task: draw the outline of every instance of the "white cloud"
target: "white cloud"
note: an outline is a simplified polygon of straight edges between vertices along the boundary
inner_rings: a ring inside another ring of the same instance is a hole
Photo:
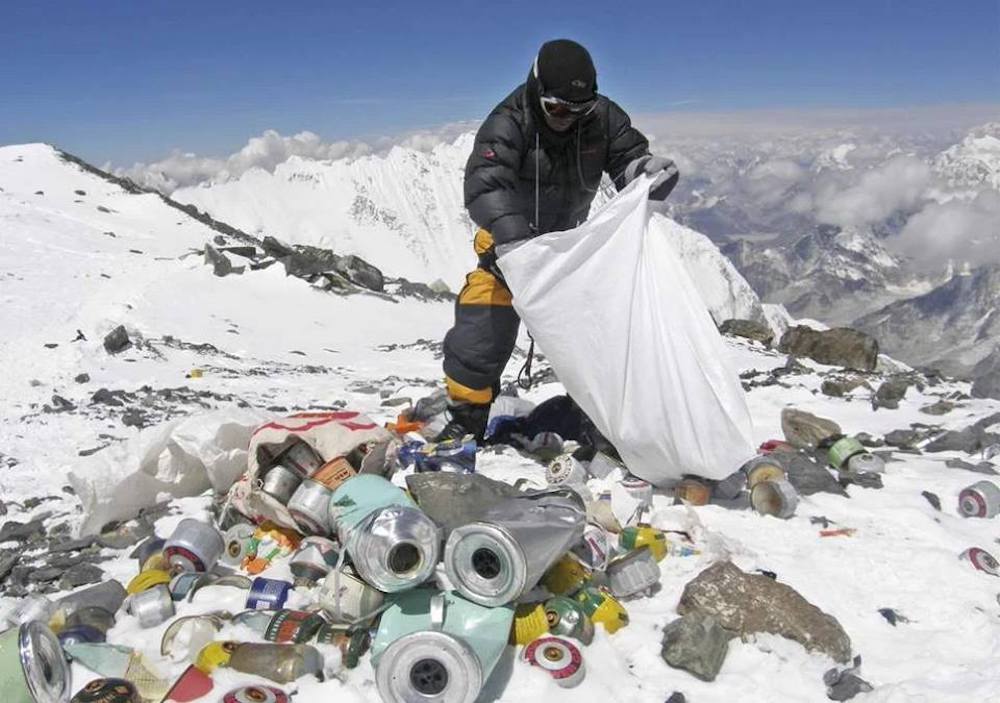
[[[868,225],[882,222],[898,211],[912,208],[923,199],[932,177],[930,166],[923,160],[910,156],[897,156],[866,172],[855,182],[843,189],[825,187],[816,196],[816,217],[821,222],[846,226]]]
[[[972,266],[1000,262],[1000,193],[990,190],[983,190],[970,201],[956,198],[944,203],[932,203],[909,219],[899,236],[891,242],[902,253],[911,257],[917,265],[927,269],[939,269],[945,261],[952,260],[957,264],[969,262]]]

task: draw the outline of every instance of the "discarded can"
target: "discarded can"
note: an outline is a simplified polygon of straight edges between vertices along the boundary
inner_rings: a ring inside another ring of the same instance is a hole
[[[288,683],[306,675],[313,675],[322,680],[324,663],[322,655],[313,646],[302,644],[247,643],[241,643],[236,646],[230,658],[228,666],[237,671],[257,675],[279,683]]]
[[[758,457],[745,464],[742,470],[746,475],[746,479],[747,487],[751,490],[759,483],[763,481],[774,481],[786,479],[786,473],[783,467],[776,461],[766,456],[762,457]]]
[[[399,449],[396,459],[403,468],[413,467],[416,472],[440,471],[444,468],[450,468],[468,473],[474,473],[476,465],[476,452],[477,446],[474,440],[465,440],[461,438],[438,443],[427,443],[417,440],[408,442]]]
[[[61,646],[65,647],[73,644],[90,643],[101,643],[106,641],[106,632],[97,629],[86,624],[63,628],[57,636]]]
[[[324,624],[325,620],[317,613],[313,612],[283,609],[277,611],[272,618],[263,636],[267,641],[281,643],[287,642],[300,643],[306,642],[313,638]]]
[[[645,523],[641,523],[635,526],[626,527],[619,535],[618,545],[625,550],[632,550],[647,546],[656,560],[660,561],[667,555],[668,543],[664,532]]]
[[[707,484],[701,481],[690,478],[685,478],[678,482],[673,490],[675,498],[688,505],[699,506],[707,505],[711,496],[711,490]]]
[[[246,608],[258,610],[279,610],[283,608],[289,593],[292,589],[292,584],[286,581],[262,577],[258,577],[253,580],[250,591],[246,601]]]
[[[205,572],[210,571],[224,551],[225,545],[222,536],[212,525],[190,518],[185,518],[177,526],[165,545],[164,553],[168,558],[173,571],[186,571]]]
[[[70,703],[141,703],[141,699],[134,684],[125,679],[117,678],[102,678],[91,681],[73,696]]]
[[[223,534],[223,539],[225,546],[223,553],[220,558],[220,562],[228,566],[237,567],[241,565],[243,561],[250,553],[250,541],[253,537],[256,530],[256,526],[246,523],[239,523],[226,530]]]
[[[273,617],[273,611],[245,610],[233,616],[233,623],[247,626],[262,638],[264,635]]]
[[[586,587],[574,598],[581,604],[585,613],[594,623],[603,625],[608,633],[612,634],[628,624],[629,620],[627,609],[611,594],[595,587]]]
[[[194,665],[198,670],[210,676],[217,668],[229,666],[233,653],[240,643],[231,641],[213,641],[201,648],[195,660]]]
[[[357,667],[361,658],[371,645],[371,634],[368,627],[360,627],[349,629],[334,624],[326,623],[321,628],[317,636],[317,642],[323,644],[330,644],[336,646],[340,649],[342,657],[342,664],[349,670]]]
[[[56,604],[43,595],[35,594],[30,594],[17,601],[15,606],[5,617],[6,626],[14,628],[33,620],[37,620],[47,625],[56,612],[57,608]]]
[[[590,461],[587,466],[588,473],[595,478],[602,479],[606,478],[613,472],[617,470],[625,473],[624,465],[620,462],[615,460],[603,452],[598,451]]]
[[[786,519],[794,515],[798,500],[798,495],[793,486],[788,481],[782,480],[780,481],[764,481],[756,484],[751,492],[751,503],[755,511],[761,514],[774,516],[782,519]]]
[[[964,488],[959,495],[959,512],[965,517],[992,518],[1000,513],[1000,487],[990,481],[983,480]]]
[[[582,463],[571,454],[563,454],[552,460],[546,468],[546,479],[549,485],[581,485],[586,483],[588,476],[587,472]]]
[[[511,498],[498,502],[486,510],[480,520],[454,529],[449,536],[445,549],[444,564],[451,583],[463,596],[482,605],[495,606],[513,601],[537,584],[545,572],[583,537],[586,514],[578,495],[564,495],[553,493]]]
[[[308,477],[317,470],[325,463],[322,457],[307,443],[300,439],[295,439],[292,444],[279,454],[275,460],[275,465],[281,466],[297,475],[301,479]]]
[[[90,606],[100,607],[109,612],[116,613],[120,609],[128,594],[122,584],[115,580],[108,580],[68,595],[56,602],[57,612],[61,612],[65,616],[77,610]]]
[[[329,516],[329,505],[332,494],[331,490],[324,484],[307,478],[298,487],[287,503],[288,510],[295,522],[306,534],[319,535],[325,535],[330,533]]]
[[[330,490],[331,492],[340,487],[343,483],[357,475],[357,472],[345,457],[338,457],[325,464],[309,476],[310,480],[320,483]]]
[[[275,499],[281,504],[286,505],[303,480],[302,476],[294,471],[279,464],[273,466],[264,474],[261,486],[261,490]]]
[[[173,621],[165,631],[161,640],[160,652],[162,656],[168,656],[178,661],[183,660],[193,660],[202,649],[213,641],[215,636],[224,624],[222,619],[213,615],[199,615],[179,618]]]
[[[171,580],[171,575],[168,571],[158,570],[150,570],[141,572],[134,577],[126,587],[126,592],[130,594],[135,594],[149,589],[157,585],[165,584],[169,584]]]
[[[509,606],[490,608],[472,603],[452,593],[443,593],[428,589],[414,589],[397,595],[394,603],[382,615],[378,631],[372,646],[372,654],[378,691],[385,703],[400,703],[412,701],[436,701],[440,703],[473,703],[506,648],[513,618],[513,609]]]
[[[552,634],[577,639],[587,646],[592,642],[595,631],[594,624],[587,616],[579,602],[564,596],[556,596],[545,602],[544,607],[549,630]]]
[[[526,645],[541,636],[549,632],[548,620],[544,605],[540,603],[533,604],[518,604],[515,609],[513,623],[510,634],[510,643],[516,645]]]
[[[583,657],[579,647],[569,639],[557,636],[550,635],[538,638],[525,648],[523,655],[525,661],[546,671],[561,688],[571,688],[580,684],[585,677],[585,669]]]
[[[339,550],[335,542],[326,538],[317,536],[310,536],[301,541],[298,549],[292,557],[290,563],[291,572],[296,578],[312,583],[322,580],[338,562],[339,556]]]
[[[144,566],[149,559],[158,553],[161,553],[165,544],[165,540],[154,535],[141,542],[133,551],[130,556],[137,560],[140,570],[144,570]]]
[[[546,572],[540,582],[554,595],[573,595],[591,580],[591,572],[573,553],[567,553]]]
[[[651,509],[654,490],[652,484],[644,480],[634,476],[628,475],[620,481],[620,484],[632,498],[640,503],[639,509],[643,511]]]
[[[160,584],[140,593],[135,594],[129,597],[128,610],[131,614],[137,617],[142,628],[154,627],[164,622],[175,614],[174,602],[167,586]]]
[[[0,634],[0,690],[4,695],[5,703],[65,703],[70,698],[70,669],[57,638],[46,625],[38,621],[30,621]]]
[[[226,693],[223,698],[223,703],[288,703],[290,697],[284,691],[270,686],[252,685],[254,686],[244,686]]]
[[[100,632],[102,637],[102,642],[106,634],[115,624],[115,616],[111,613],[104,609],[96,606],[89,606],[76,610],[67,617],[65,623],[67,628],[83,626],[92,628]]]
[[[614,559],[609,563],[606,572],[612,593],[619,598],[626,598],[641,593],[649,592],[660,580],[660,568],[650,548],[642,546]]]
[[[390,593],[412,588],[430,578],[439,559],[441,535],[435,523],[417,507],[409,495],[380,475],[362,474],[345,483],[334,493],[330,504],[331,518],[338,531],[340,544],[351,557],[355,568],[363,579],[382,591]]]
[[[385,595],[356,576],[345,571],[334,570],[325,579],[317,595],[320,606],[336,623],[354,623],[370,617],[383,605]]]
[[[1000,577],[1000,564],[991,554],[984,550],[976,547],[968,549],[961,554],[960,558],[969,561],[976,569],[992,575]]]
[[[846,471],[853,473],[885,473],[885,461],[879,456],[866,451],[854,455],[849,458],[846,464]]]
[[[198,572],[182,572],[172,577],[168,585],[168,588],[174,601],[182,601],[194,591],[199,582],[206,574]]]
[[[835,469],[840,470],[844,469],[848,460],[855,455],[866,452],[865,447],[855,437],[843,437],[830,446],[828,453],[828,463]]]
[[[593,570],[603,570],[614,553],[613,539],[608,531],[600,525],[593,523],[588,523],[585,527],[582,539],[571,549],[572,553],[578,557],[584,565]]]

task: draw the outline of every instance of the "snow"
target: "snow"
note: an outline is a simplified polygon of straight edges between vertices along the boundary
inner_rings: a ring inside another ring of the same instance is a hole
[[[275,268],[217,279],[194,251],[215,233],[152,196],[131,194],[63,162],[44,144],[0,148],[0,352],[6,372],[0,381],[0,451],[20,463],[0,470],[0,493],[10,512],[4,519],[25,521],[47,510],[62,510],[78,522],[75,499],[61,492],[68,470],[80,464],[79,450],[133,437],[139,432],[105,413],[40,411],[55,392],[86,410],[95,389],[191,388],[216,394],[203,400],[208,407],[228,407],[240,400],[256,408],[307,409],[341,400],[381,422],[394,419],[397,409],[381,406],[382,397],[363,388],[368,383],[392,396],[421,397],[442,377],[434,347],[413,342],[440,339],[452,320],[452,304],[325,294]],[[971,545],[997,552],[997,520],[965,520],[956,513],[958,492],[983,476],[943,467],[944,455],[899,455],[887,467],[882,491],[849,487],[850,499],[822,494],[803,498],[796,516],[786,522],[713,505],[696,508],[673,506],[667,495],[656,495],[652,523],[691,530],[703,554],[663,562],[662,589],[653,597],[628,603],[632,623],[611,637],[602,631],[584,653],[588,674],[580,688],[564,690],[517,660],[512,647],[487,686],[487,701],[661,702],[677,689],[697,703],[825,701],[822,673],[834,663],[773,635],[733,642],[719,678],[706,684],[660,660],[660,629],[673,618],[680,593],[691,578],[718,558],[730,557],[744,570],[767,569],[841,622],[864,661],[862,675],[877,687],[859,703],[1000,701],[1000,580],[976,571],[957,557]],[[756,387],[748,394],[756,442],[780,436],[780,412],[789,405],[833,419],[847,432],[881,434],[922,421],[957,430],[1000,409],[996,401],[969,400],[947,415],[931,418],[918,408],[949,392],[968,392],[968,384],[947,382],[921,393],[912,387],[897,410],[872,411],[867,391],[832,399],[819,392],[822,366],[809,363],[818,373],[783,377],[783,385]],[[378,700],[368,658],[358,668],[324,683],[303,679],[283,687],[300,703]],[[140,649],[165,675],[178,675],[183,667],[159,657],[159,640],[165,626],[142,631],[132,616],[121,614],[110,638]],[[480,471],[493,478],[544,481],[543,467],[509,450],[480,455]],[[725,347],[735,368],[766,370],[785,364],[784,355],[731,339]],[[179,608],[180,615],[242,607],[243,593],[215,586]],[[177,500],[178,511],[157,521],[156,533],[165,537],[182,517],[204,515],[208,496]],[[146,342],[110,357],[101,346],[102,335],[120,323]],[[101,566],[125,582],[136,572],[126,550]],[[221,670],[207,702],[253,677]],[[811,516],[858,530],[852,537],[821,538]],[[186,342],[214,344],[219,353],[172,346],[162,340],[168,334]],[[893,607],[911,620],[892,628],[876,611]],[[418,170],[402,152],[388,160],[414,179]],[[535,401],[559,392],[559,384],[547,384],[526,394]],[[943,510],[937,514],[920,494],[926,489],[940,496]],[[26,497],[58,496],[29,511],[19,505]],[[95,676],[75,664],[73,691]],[[417,279],[430,280],[440,268],[411,268]],[[373,176],[368,186],[389,188],[389,179]],[[184,378],[194,368],[205,369],[201,379]],[[82,371],[92,376],[87,384],[72,381]],[[307,603],[308,594],[299,590],[292,603]],[[230,626],[220,636],[247,637]],[[287,566],[279,565],[266,575],[282,577]],[[332,177],[317,188],[341,188]],[[262,208],[247,218],[266,218]],[[402,263],[410,254],[390,253]],[[0,612],[13,604],[1,598]],[[73,342],[79,329],[87,340]]]

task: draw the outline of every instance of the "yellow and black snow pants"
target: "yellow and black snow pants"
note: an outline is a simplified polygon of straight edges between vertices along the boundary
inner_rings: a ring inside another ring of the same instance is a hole
[[[478,404],[489,404],[499,392],[501,375],[513,351],[517,338],[520,320],[511,304],[512,296],[505,283],[491,272],[495,258],[492,234],[480,228],[474,237],[474,248],[480,262],[479,266],[469,274],[456,302],[454,325],[445,337],[443,345],[444,359],[443,363],[448,394],[452,401]]]

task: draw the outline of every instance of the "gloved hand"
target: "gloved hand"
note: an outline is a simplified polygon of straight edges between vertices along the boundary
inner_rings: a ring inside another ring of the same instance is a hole
[[[648,155],[637,158],[626,167],[625,173],[626,183],[630,182],[641,173],[657,176],[650,188],[649,195],[651,201],[664,201],[669,195],[677,184],[679,177],[679,171],[676,165],[671,159],[653,155]]]

